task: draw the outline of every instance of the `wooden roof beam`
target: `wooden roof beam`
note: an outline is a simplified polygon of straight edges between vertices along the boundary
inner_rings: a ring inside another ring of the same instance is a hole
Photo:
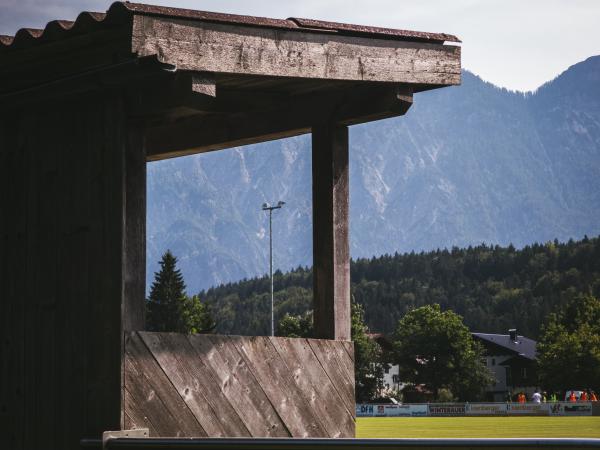
[[[412,92],[405,86],[395,86],[379,85],[354,90],[350,92],[338,92],[293,98],[276,109],[220,115],[197,115],[181,121],[146,129],[147,159],[151,161],[268,141],[308,133],[314,124],[327,121],[344,125],[352,125],[402,115],[412,106]]]
[[[370,81],[442,86],[460,84],[460,47],[451,45],[338,35],[326,32],[316,33],[206,22],[165,17],[136,15],[133,22],[132,51],[139,56],[158,55],[161,61],[177,66],[178,70],[203,71],[219,73],[336,80]]]

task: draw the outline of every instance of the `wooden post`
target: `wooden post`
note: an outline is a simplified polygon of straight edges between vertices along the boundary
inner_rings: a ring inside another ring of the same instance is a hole
[[[145,326],[146,238],[146,162],[145,137],[142,130],[133,127],[128,136],[128,145],[125,151],[125,177],[124,181],[125,197],[124,207],[125,235],[123,262],[124,297],[123,302],[122,325],[123,331],[135,331],[144,330]]]
[[[323,123],[312,127],[312,170],[313,192],[313,255],[314,315],[315,337],[325,339],[350,340],[350,284],[348,214],[349,208],[348,155],[348,130],[346,126],[333,123]]]

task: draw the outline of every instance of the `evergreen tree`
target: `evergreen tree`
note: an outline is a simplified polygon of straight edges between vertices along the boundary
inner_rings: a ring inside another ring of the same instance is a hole
[[[462,316],[466,325],[473,331],[505,334],[509,328],[517,328],[523,335],[538,340],[540,328],[549,313],[559,310],[579,294],[590,294],[600,299],[600,238],[589,238],[583,241],[562,243],[554,241],[543,244],[535,244],[522,248],[481,245],[473,247],[379,256],[368,259],[362,258],[351,262],[352,297],[364,307],[364,320],[371,330],[392,335],[398,322],[408,311],[429,304],[440,304],[444,310],[451,309]],[[225,334],[262,335],[268,332],[270,321],[270,310],[264,306],[269,302],[270,288],[268,276],[226,284],[203,291],[199,295],[216,314],[218,332]],[[288,313],[293,316],[301,315],[311,308],[313,283],[311,268],[301,267],[275,278],[276,319]]]
[[[151,331],[187,333],[191,331],[188,323],[189,317],[186,318],[189,301],[185,292],[185,283],[182,274],[177,268],[177,258],[167,249],[160,262],[160,268],[159,272],[155,273],[155,279],[152,285],[150,294],[147,300],[147,328]]]

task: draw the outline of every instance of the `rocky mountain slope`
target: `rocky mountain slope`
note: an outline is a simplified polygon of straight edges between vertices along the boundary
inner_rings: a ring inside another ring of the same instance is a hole
[[[533,93],[517,93],[498,88],[465,71],[462,86],[417,94],[414,105],[404,117],[352,127],[350,135],[351,254],[355,257],[485,243],[521,246],[534,241],[575,238],[600,234],[600,57],[593,57],[574,66]],[[191,294],[209,286],[268,272],[268,219],[260,207],[266,201],[286,200],[285,208],[274,213],[274,245],[276,266],[282,269],[311,264],[311,163],[309,136],[148,164],[148,281],[152,279],[161,253],[169,247],[178,258]]]

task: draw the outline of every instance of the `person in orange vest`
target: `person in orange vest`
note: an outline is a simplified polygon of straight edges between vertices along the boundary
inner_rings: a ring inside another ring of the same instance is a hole
[[[590,391],[590,401],[594,402],[598,401],[596,395],[594,391]]]
[[[526,401],[526,397],[524,393],[522,392],[520,392],[518,396],[518,402],[521,403],[525,403]]]
[[[577,400],[577,399],[573,391],[571,391],[571,393],[568,398],[568,401],[571,402],[576,402]]]
[[[579,401],[588,401],[588,395],[586,391],[584,390],[580,396]]]

